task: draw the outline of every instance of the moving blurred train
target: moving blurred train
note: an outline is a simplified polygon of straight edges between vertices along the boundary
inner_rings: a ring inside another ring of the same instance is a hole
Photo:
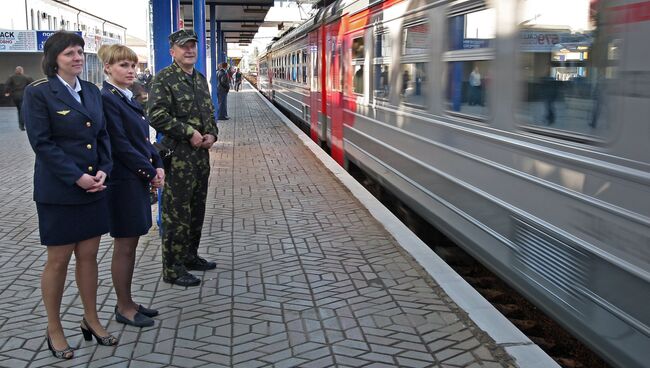
[[[650,1],[630,0],[381,0],[338,1],[319,11],[316,16],[276,39],[258,59],[258,89],[309,129],[312,140],[330,147],[332,156],[343,166],[353,162],[579,337],[612,364],[619,367],[648,367],[650,352]]]

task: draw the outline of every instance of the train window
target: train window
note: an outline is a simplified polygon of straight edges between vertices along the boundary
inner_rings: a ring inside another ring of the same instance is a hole
[[[354,65],[353,87],[354,93],[359,94],[363,94],[364,86],[364,65]]]
[[[297,81],[301,83],[302,83],[306,80],[305,79],[303,76],[302,69],[303,64],[302,63],[302,57],[303,53],[302,50],[300,51],[298,51],[297,56]]]
[[[364,52],[364,41],[363,37],[359,37],[352,40],[352,58],[355,59],[362,59],[365,57]]]
[[[494,9],[489,8],[450,17],[448,24],[449,50],[462,50],[492,47],[491,42],[495,37],[496,17]]]
[[[401,83],[400,96],[402,102],[424,107],[427,101],[427,90],[426,86],[427,76],[426,71],[428,63],[421,62],[419,63],[403,63],[401,66]]]
[[[451,111],[483,118],[489,114],[486,96],[492,57],[489,49],[493,47],[493,40],[495,36],[496,20],[496,13],[494,9],[484,7],[480,2],[477,6],[469,11],[460,9],[456,12],[451,11],[451,15],[448,19],[448,51],[445,57],[447,64],[447,73],[445,97],[447,108]]]
[[[518,119],[528,125],[550,128],[586,135],[602,135],[606,127],[601,113],[608,107],[602,97],[604,88],[612,75],[614,61],[617,57],[617,45],[615,41],[606,41],[604,32],[596,32],[599,25],[598,2],[580,1],[562,2],[558,0],[528,0],[522,4],[520,24],[521,79],[524,84],[523,102],[518,112]],[[560,6],[567,11],[557,12],[552,10]]]
[[[373,68],[373,75],[374,81],[373,96],[378,99],[388,99],[390,90],[390,61],[392,45],[392,41],[390,35],[386,29],[380,29],[375,35],[375,58]]]
[[[318,50],[316,46],[311,46],[310,51],[311,55],[310,62],[310,66],[312,71],[311,84],[311,91],[320,91],[319,76],[318,63],[318,59],[319,55]]]
[[[390,36],[387,32],[383,32],[376,35],[375,40],[375,57],[391,57],[391,46],[392,44]]]
[[[374,97],[382,99],[386,99],[389,97],[390,87],[390,64],[374,64]]]
[[[448,72],[446,97],[448,109],[455,112],[460,112],[464,114],[474,115],[483,117],[488,115],[488,110],[486,104],[486,84],[490,82],[486,74],[490,67],[490,61],[486,60],[478,60],[476,61],[461,61],[448,63]]]
[[[430,48],[427,42],[429,34],[429,26],[426,24],[419,24],[410,26],[403,30],[403,40],[402,55],[419,55],[426,54],[429,48]]]

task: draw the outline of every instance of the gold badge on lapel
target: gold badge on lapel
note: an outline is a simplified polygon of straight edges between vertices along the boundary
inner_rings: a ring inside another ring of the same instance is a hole
[[[69,110],[63,110],[61,111],[57,111],[57,113],[64,116],[68,114],[71,111]]]

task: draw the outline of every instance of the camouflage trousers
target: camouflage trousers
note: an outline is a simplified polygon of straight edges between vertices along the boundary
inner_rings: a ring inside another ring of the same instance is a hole
[[[197,255],[205,213],[209,174],[210,172],[209,151],[205,149],[195,149],[186,143],[177,144],[171,159],[171,165],[166,171],[166,176],[162,199],[162,218],[163,242],[162,246],[163,270],[163,277],[176,278],[187,272],[185,264],[193,260]]]

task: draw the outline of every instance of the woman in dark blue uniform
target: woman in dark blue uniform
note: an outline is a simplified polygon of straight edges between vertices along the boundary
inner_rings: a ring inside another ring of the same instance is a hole
[[[34,198],[37,209],[41,242],[47,246],[47,261],[41,278],[41,289],[48,320],[46,334],[48,346],[54,356],[63,359],[71,359],[75,353],[67,344],[60,318],[60,308],[69,261],[74,251],[76,260],[76,280],[84,309],[81,328],[87,341],[94,335],[101,345],[115,345],[118,339],[108,334],[98,319],[96,308],[97,282],[97,255],[101,235],[108,231],[108,208],[104,182],[112,167],[109,138],[105,126],[100,92],[94,85],[78,78],[84,67],[84,40],[76,33],[61,31],[52,35],[44,44],[43,71],[49,77],[34,82],[25,89],[23,108],[28,137],[35,154],[34,185]]]
[[[121,45],[105,45],[100,48],[98,55],[104,64],[104,71],[108,78],[103,84],[102,93],[104,111],[111,143],[114,165],[108,188],[110,222],[110,234],[115,238],[112,263],[112,277],[117,296],[117,305],[115,311],[117,321],[123,323],[139,327],[151,326],[155,323],[151,317],[156,316],[159,312],[134,303],[131,293],[131,285],[134,269],[136,248],[141,235],[145,235],[152,225],[152,217],[149,190],[149,185],[159,189],[163,184],[164,176],[162,161],[149,140],[149,125],[142,107],[135,99],[129,88],[136,79],[135,68],[138,62],[137,55],[128,47]]]

